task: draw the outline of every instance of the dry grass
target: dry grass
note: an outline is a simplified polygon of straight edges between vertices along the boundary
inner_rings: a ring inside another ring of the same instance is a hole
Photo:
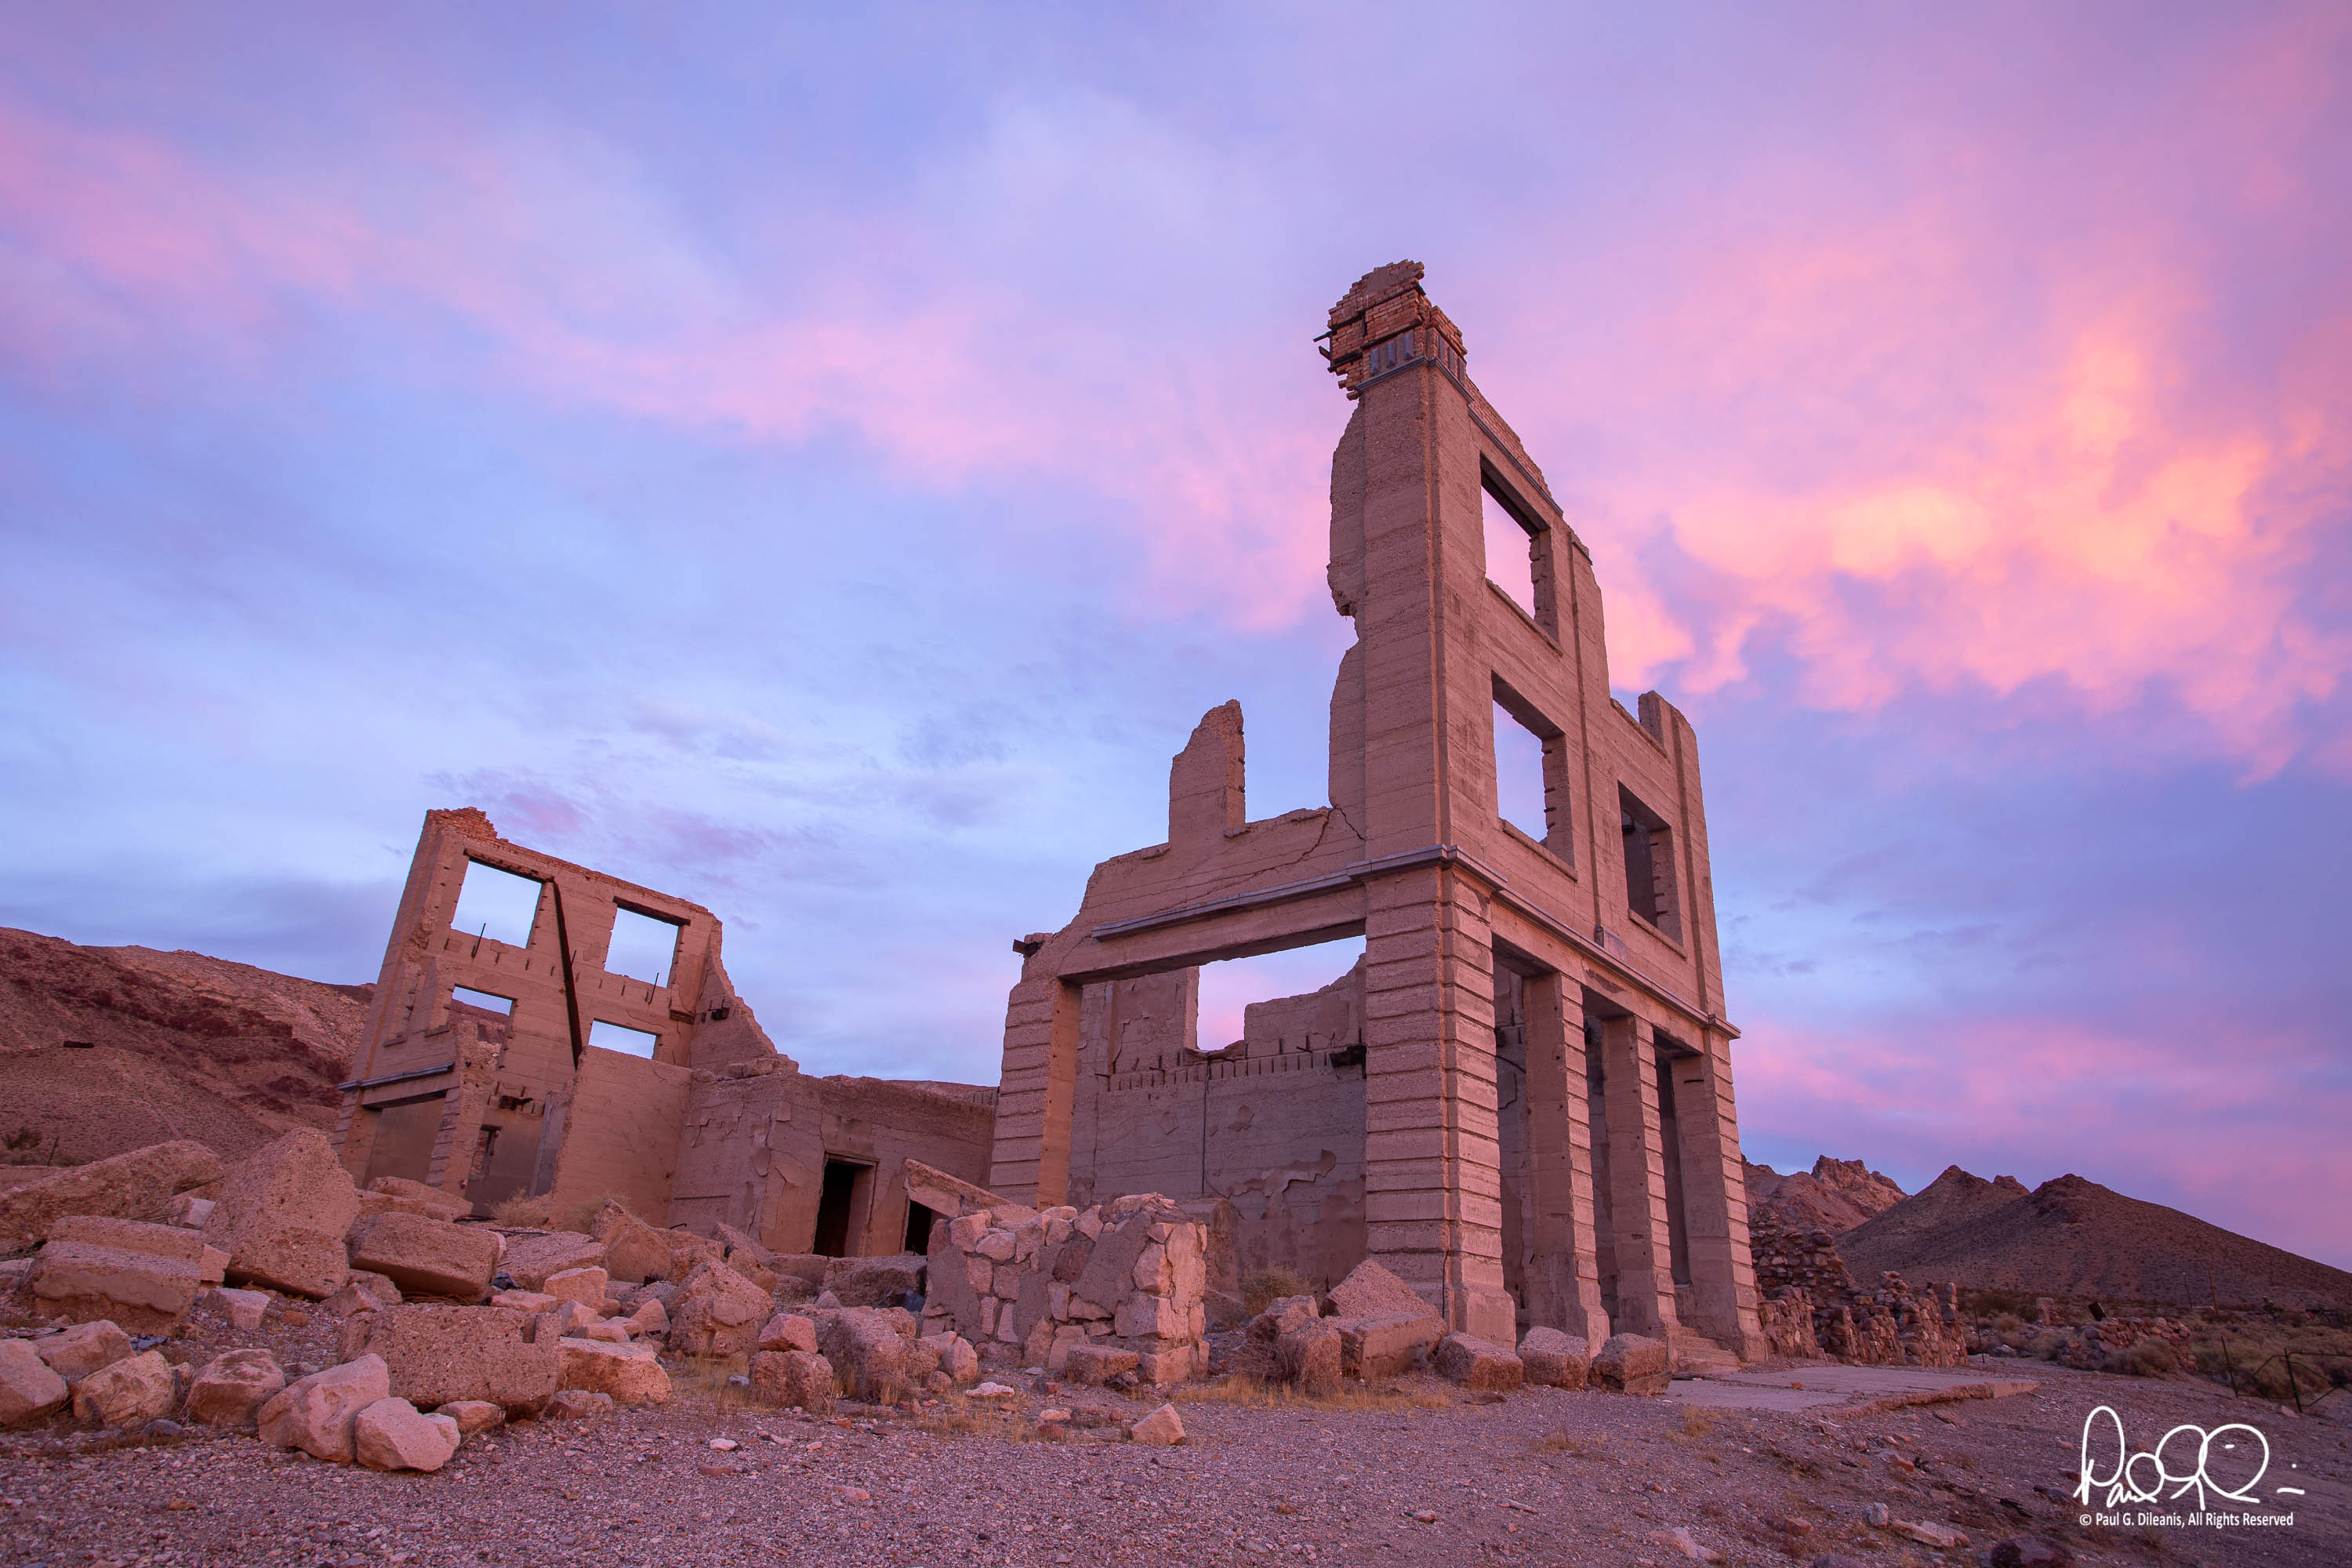
[[[1278,1266],[1251,1275],[1242,1282],[1241,1291],[1244,1310],[1252,1318],[1264,1311],[1273,1301],[1283,1298],[1314,1293],[1314,1284],[1295,1270],[1286,1267]]]
[[[585,1233],[597,1214],[608,1204],[619,1204],[622,1200],[609,1194],[600,1194],[572,1205],[561,1216],[563,1229],[573,1232]]]
[[[501,1200],[490,1208],[490,1217],[493,1224],[507,1228],[534,1228],[547,1226],[551,1218],[551,1206],[546,1197],[517,1194]]]
[[[1699,1408],[1689,1408],[1683,1413],[1679,1429],[1685,1438],[1696,1439],[1706,1436],[1715,1430],[1716,1419],[1709,1412]]]
[[[1592,1461],[1605,1461],[1610,1458],[1605,1438],[1599,1436],[1584,1436],[1561,1431],[1549,1434],[1535,1441],[1532,1447],[1538,1453],[1559,1453],[1576,1458]]]
[[[1448,1408],[1457,1402],[1453,1393],[1391,1379],[1375,1384],[1344,1383],[1339,1391],[1328,1394],[1308,1394],[1287,1384],[1271,1382],[1243,1373],[1234,1373],[1211,1383],[1176,1390],[1171,1397],[1178,1404],[1218,1403],[1254,1408],[1291,1408],[1354,1413]]]

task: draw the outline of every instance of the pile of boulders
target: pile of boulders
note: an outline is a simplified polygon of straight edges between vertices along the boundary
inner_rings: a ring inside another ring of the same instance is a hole
[[[1670,1378],[1668,1346],[1661,1341],[1627,1333],[1612,1337],[1594,1353],[1586,1340],[1543,1325],[1528,1329],[1517,1348],[1447,1329],[1442,1318],[1413,1288],[1375,1260],[1365,1260],[1325,1296],[1303,1295],[1276,1299],[1247,1323],[1247,1339],[1268,1351],[1278,1378],[1309,1394],[1336,1393],[1347,1379],[1378,1379],[1423,1368],[1475,1392],[1506,1392],[1526,1386],[1603,1389],[1645,1394],[1664,1393]]]
[[[1083,1384],[1167,1385],[1194,1377],[1207,1369],[1205,1227],[1171,1200],[1156,1194],[1129,1194],[1085,1210],[1062,1205],[1039,1211],[1014,1205],[975,1209],[931,1230],[924,1316],[927,1336],[952,1331],[974,1346],[982,1365],[1034,1366]]]

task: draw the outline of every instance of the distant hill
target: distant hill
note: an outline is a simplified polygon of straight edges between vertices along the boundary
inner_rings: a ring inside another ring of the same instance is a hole
[[[173,1138],[196,1138],[232,1159],[297,1124],[331,1130],[340,1099],[337,1088],[352,1058],[373,986],[321,984],[188,952],[89,947],[36,933],[0,927],[0,1137],[21,1144],[8,1157],[27,1163],[82,1163]]]
[[[1779,1173],[1768,1165],[1747,1164],[1748,1196],[1751,1207],[1768,1211],[1790,1229],[1849,1230],[1906,1199],[1906,1194],[1894,1181],[1856,1160],[1838,1160],[1820,1155],[1811,1173]]]
[[[1839,1238],[1839,1250],[1857,1281],[1867,1289],[1884,1270],[1896,1270],[1913,1284],[1957,1280],[1965,1287],[2128,1301],[2254,1307],[2265,1300],[2291,1307],[2352,1307],[2352,1274],[2225,1230],[2168,1207],[2137,1200],[2071,1173],[2028,1191],[2011,1176],[1987,1182],[1953,1165],[1921,1193],[1893,1205]]]

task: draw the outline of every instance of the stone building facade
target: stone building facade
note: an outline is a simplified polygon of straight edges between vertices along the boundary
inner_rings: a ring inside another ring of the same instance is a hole
[[[721,923],[708,909],[501,839],[479,810],[427,812],[333,1134],[341,1163],[362,1184],[385,1174],[425,1182],[485,1211],[507,1197],[544,1195],[556,1215],[609,1195],[653,1224],[683,1226],[709,1236],[727,1224],[778,1252],[859,1256],[923,1250],[929,1213],[905,1191],[908,1157],[968,1181],[986,1175],[995,1094],[982,1087],[803,1075],[772,1043],[725,973]],[[451,927],[468,871],[478,865],[539,886],[527,939],[520,946]],[[608,943],[624,910],[675,929],[669,958],[654,981],[608,972]],[[649,1057],[593,1044],[600,1021],[652,1037]],[[505,1014],[456,997],[459,989],[509,1004]]]
[[[1098,864],[1071,923],[1017,942],[1024,967],[1010,998],[989,1187],[1026,1203],[1087,1205],[1140,1191],[1234,1202],[1244,1269],[1282,1262],[1328,1283],[1369,1256],[1407,1280],[1456,1328],[1501,1342],[1539,1324],[1601,1341],[1615,1329],[1664,1337],[1688,1358],[1762,1355],[1736,1116],[1696,735],[1683,715],[1654,691],[1631,714],[1610,697],[1600,590],[1588,551],[1516,435],[1467,376],[1462,335],[1424,292],[1419,264],[1399,263],[1367,275],[1331,310],[1326,355],[1354,408],[1332,460],[1329,589],[1355,629],[1330,700],[1329,804],[1253,819],[1246,806],[1243,715],[1233,702],[1209,712],[1171,765],[1168,839]],[[1201,964],[1361,935],[1363,960],[1325,990],[1251,1007],[1243,1041],[1204,1052],[1195,1036]],[[1498,814],[1496,726],[1519,724],[1540,742],[1544,832],[1521,831]],[[1496,516],[1533,596],[1524,606],[1490,579],[1487,534]]]

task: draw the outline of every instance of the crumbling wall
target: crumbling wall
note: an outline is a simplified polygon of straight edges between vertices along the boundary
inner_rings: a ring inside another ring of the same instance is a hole
[[[1141,1383],[1181,1383],[1206,1368],[1206,1228],[1164,1195],[1130,1194],[1083,1210],[1063,1205],[1039,1212],[1018,1206],[978,1210],[935,1227],[928,1258],[926,1331],[952,1328],[978,1346],[985,1364],[1038,1366],[1058,1374],[1069,1369],[1074,1353],[1087,1357],[1087,1382],[1130,1370]]]
[[[591,1047],[583,1054],[577,1083],[555,1112],[560,1150],[548,1195],[550,1208],[560,1217],[603,1198],[614,1199],[636,1215],[666,1215],[678,1163],[679,1131],[693,1085],[693,1075],[685,1068]]]

